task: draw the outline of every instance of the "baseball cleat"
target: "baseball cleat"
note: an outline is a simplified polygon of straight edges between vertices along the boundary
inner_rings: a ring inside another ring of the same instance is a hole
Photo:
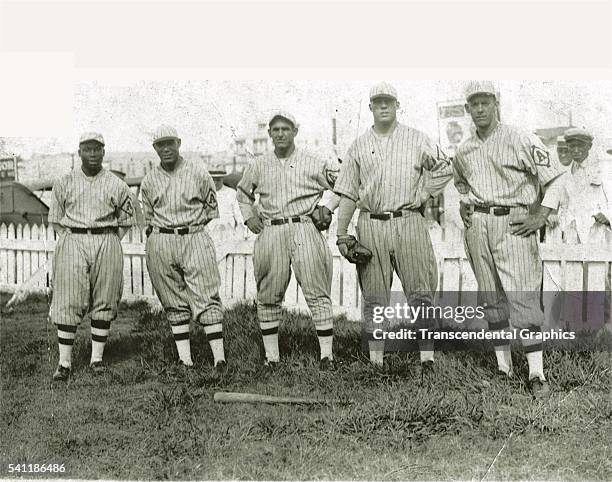
[[[280,364],[279,361],[271,361],[267,359],[266,359],[264,363],[264,369],[267,371],[272,371],[277,370]]]
[[[434,372],[434,362],[430,360],[426,361],[421,363],[421,385],[431,380],[433,376]]]
[[[224,360],[220,360],[215,364],[213,370],[214,368],[215,373],[219,375],[225,374],[227,371],[227,362]]]
[[[103,361],[97,361],[96,362],[92,362],[89,366],[91,371],[95,374],[101,374],[106,372],[107,368]]]
[[[53,381],[67,381],[69,378],[71,373],[71,369],[63,366],[59,364],[53,376]]]
[[[497,369],[496,375],[495,375],[497,379],[502,380],[510,380],[514,378],[514,374],[512,370],[511,370],[507,373],[502,370]]]
[[[533,396],[537,399],[543,399],[549,397],[551,392],[550,389],[549,384],[545,381],[540,380],[538,377],[534,379],[530,380],[529,384]]]
[[[333,360],[328,357],[324,357],[326,358],[321,359],[319,363],[319,369],[322,371],[331,371],[335,369],[335,365]]]

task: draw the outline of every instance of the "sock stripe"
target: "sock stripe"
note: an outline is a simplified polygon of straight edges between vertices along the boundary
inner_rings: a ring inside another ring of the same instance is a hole
[[[190,333],[188,332],[184,332],[186,333],[175,333],[173,334],[174,338],[175,341],[188,340],[189,340],[190,336]]]
[[[95,335],[108,337],[110,330],[108,329],[103,329],[92,327],[91,328],[91,332],[92,336],[94,333]]]
[[[105,330],[109,330],[110,328],[111,322],[108,320],[91,320],[91,327]]]
[[[58,336],[58,342],[59,344],[72,346],[74,343],[74,339],[70,339],[61,337]]]
[[[77,331],[77,326],[75,325],[71,325],[57,324],[56,326],[59,332],[60,331],[71,333],[76,333]]]
[[[531,353],[541,351],[543,350],[543,346],[542,343],[536,343],[536,344],[524,347],[524,352],[527,353]]]
[[[222,339],[223,338],[223,334],[222,331],[217,331],[219,332],[209,333],[206,334],[208,342],[209,341],[213,340]]]
[[[105,343],[106,342],[108,337],[106,336],[102,336],[94,334],[92,334],[91,337],[92,341],[103,343]]]
[[[265,336],[275,335],[278,334],[278,327],[273,327],[275,328],[263,329],[261,331],[262,335]]]
[[[189,333],[190,331],[190,326],[189,324],[186,324],[182,325],[173,325],[171,326],[171,330],[173,334],[178,334]]]
[[[331,329],[318,329],[316,330],[317,334],[317,336],[322,337],[326,337],[333,336],[333,328],[329,328]]]
[[[500,339],[493,339],[492,342],[493,346],[496,347],[508,347],[510,346],[508,340]]]
[[[507,320],[501,320],[503,321],[495,322],[488,322],[488,324],[489,330],[496,331],[505,329],[509,328],[509,321]]]

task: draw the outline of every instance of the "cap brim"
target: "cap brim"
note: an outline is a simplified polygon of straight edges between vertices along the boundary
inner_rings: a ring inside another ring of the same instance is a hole
[[[378,94],[373,96],[372,97],[371,95],[370,100],[373,100],[379,98],[387,98],[392,99],[397,101],[397,97],[394,96],[390,94]]]
[[[284,120],[292,124],[294,128],[296,127],[296,123],[293,120],[286,117],[280,114],[274,116],[269,120],[268,125],[269,127],[275,120],[280,119]]]
[[[79,145],[89,142],[95,142],[103,146],[105,146],[105,143],[100,141],[101,140],[95,139],[84,139],[79,142]]]
[[[181,140],[177,137],[173,136],[164,136],[166,137],[161,137],[153,141],[153,144],[155,144],[161,141],[172,139],[177,140]]]

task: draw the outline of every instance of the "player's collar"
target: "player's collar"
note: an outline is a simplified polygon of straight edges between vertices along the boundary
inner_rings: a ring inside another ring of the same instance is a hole
[[[91,182],[97,179],[102,176],[105,171],[106,171],[104,167],[102,167],[98,173],[96,175],[92,176],[87,176],[84,171],[83,171],[81,166],[79,166],[77,170],[78,174],[84,179]]]
[[[374,125],[372,125],[370,131],[373,136],[377,138],[389,138],[395,133],[398,128],[400,124],[400,123],[396,120],[387,133],[383,134],[377,133],[375,130]]]

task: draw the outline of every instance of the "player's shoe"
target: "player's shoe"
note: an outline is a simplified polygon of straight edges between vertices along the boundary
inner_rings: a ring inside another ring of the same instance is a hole
[[[103,361],[94,361],[96,362],[92,362],[89,366],[90,370],[95,374],[102,374],[106,372],[107,368]]]
[[[53,381],[67,381],[69,378],[71,373],[71,369],[63,366],[59,364],[55,372],[52,377]]]
[[[423,385],[431,383],[434,375],[434,362],[430,360],[421,363],[421,385]]]
[[[215,374],[220,375],[224,375],[227,371],[227,362],[224,360],[219,360],[214,366],[213,371],[214,369]]]
[[[328,357],[325,357],[319,361],[319,369],[322,371],[333,371],[335,368],[335,364],[333,360]]]
[[[505,381],[514,379],[514,374],[512,370],[511,370],[507,373],[502,370],[497,369],[496,373],[495,378],[501,381]]]
[[[544,399],[549,397],[551,392],[549,385],[546,381],[543,381],[538,378],[530,380],[529,384],[533,396],[537,399]]]
[[[279,361],[271,361],[267,359],[266,359],[263,366],[265,371],[270,372],[275,371],[280,365]]]

